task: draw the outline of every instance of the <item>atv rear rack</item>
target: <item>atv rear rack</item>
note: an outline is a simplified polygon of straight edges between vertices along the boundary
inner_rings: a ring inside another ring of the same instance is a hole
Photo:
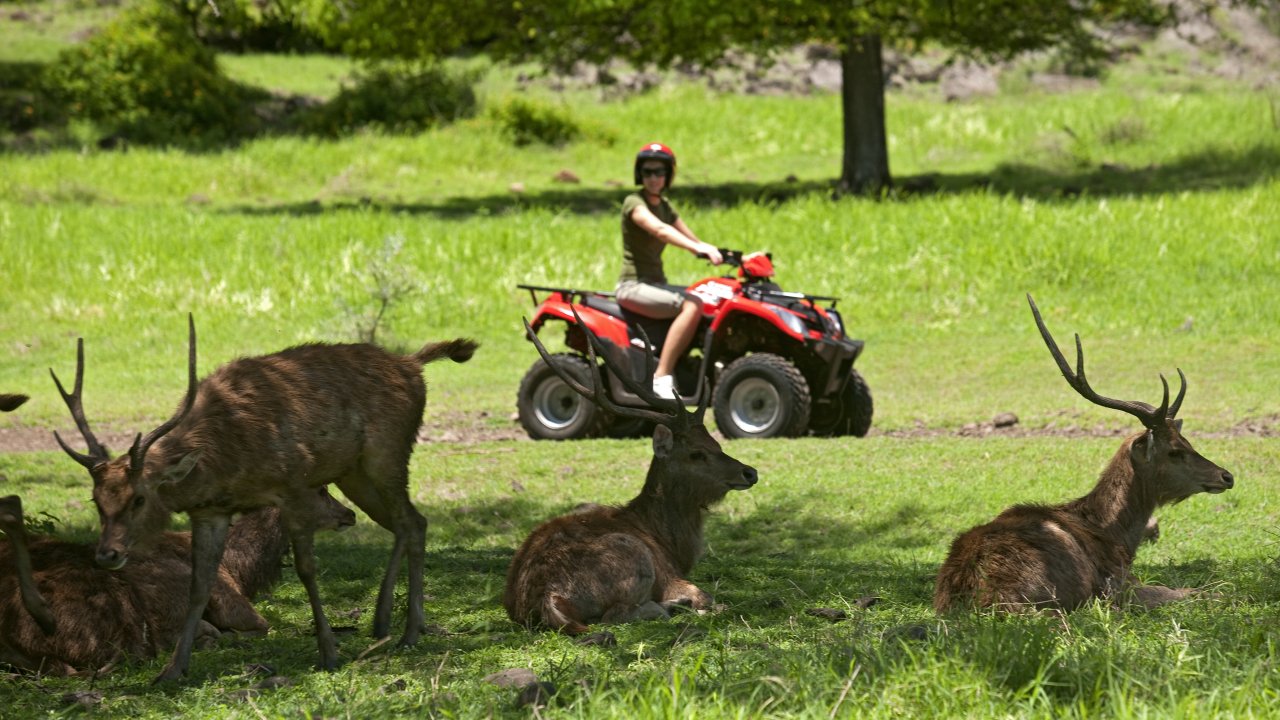
[[[540,304],[534,291],[553,292],[560,293],[568,298],[572,303],[576,297],[584,301],[590,296],[611,299],[615,297],[615,293],[606,291],[586,290],[563,287],[535,286],[522,284],[518,284],[516,288],[528,290],[532,301],[534,305]]]

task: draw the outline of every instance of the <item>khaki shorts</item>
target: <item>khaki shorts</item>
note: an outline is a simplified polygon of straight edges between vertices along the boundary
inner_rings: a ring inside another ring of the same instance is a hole
[[[650,284],[637,281],[622,281],[616,287],[615,300],[626,310],[654,319],[669,319],[678,315],[683,304],[687,299],[702,304],[696,299],[686,294],[682,287]]]

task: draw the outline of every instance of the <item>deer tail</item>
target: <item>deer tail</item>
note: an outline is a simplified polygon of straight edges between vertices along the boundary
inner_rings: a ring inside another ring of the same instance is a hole
[[[578,635],[586,632],[588,627],[575,618],[576,610],[568,598],[554,593],[550,593],[545,596],[542,609],[542,619],[544,624],[567,635]]]
[[[427,344],[411,356],[416,360],[424,365],[446,357],[458,363],[466,362],[472,357],[479,344],[468,338],[458,338],[450,341]]]
[[[20,394],[0,394],[0,411],[7,412],[15,410],[25,403],[30,397]]]

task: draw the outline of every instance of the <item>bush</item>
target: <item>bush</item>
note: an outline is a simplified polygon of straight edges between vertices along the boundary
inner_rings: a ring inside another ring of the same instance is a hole
[[[313,111],[302,120],[303,130],[327,136],[338,136],[363,128],[369,128],[396,133],[416,133],[442,123],[474,115],[477,103],[472,86],[477,79],[477,72],[450,72],[439,66],[420,68],[381,66],[363,72],[352,86],[346,87],[331,100]]]
[[[64,51],[46,71],[47,90],[65,103],[72,118],[81,117],[95,122],[106,132],[137,143],[188,145],[224,142],[238,138],[251,130],[248,90],[235,83],[220,72],[213,52],[198,41],[187,22],[173,7],[162,2],[146,2],[129,9],[83,45]]]
[[[571,118],[567,112],[549,104],[525,98],[510,98],[491,109],[490,113],[499,125],[501,132],[517,146],[524,146],[536,143],[559,146],[577,139],[583,135],[582,128]]]
[[[297,3],[256,0],[163,0],[184,17],[196,36],[207,46],[234,52],[319,52],[337,49],[327,47],[322,38],[299,17],[300,8]]]
[[[0,63],[0,126],[11,132],[20,133],[28,132],[40,127],[64,125],[66,120],[65,110],[60,103],[49,95],[43,83],[43,66],[37,63],[20,62],[16,63]]]

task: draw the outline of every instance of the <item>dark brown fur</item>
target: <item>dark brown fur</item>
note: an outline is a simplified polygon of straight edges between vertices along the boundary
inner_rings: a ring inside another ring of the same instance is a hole
[[[507,576],[504,604],[511,619],[527,626],[544,625],[568,634],[584,633],[592,622],[616,622],[667,617],[671,605],[682,605],[701,610],[711,606],[711,597],[685,579],[703,552],[703,521],[708,508],[731,490],[748,488],[756,482],[755,470],[726,455],[701,424],[682,435],[674,435],[662,425],[655,430],[654,455],[643,490],[623,508],[602,506],[570,513],[547,522],[535,529],[515,555]]]
[[[100,670],[122,659],[149,658],[173,645],[183,626],[190,583],[190,534],[165,533],[150,553],[140,555],[118,571],[103,569],[94,561],[94,546],[41,537],[27,541],[33,571],[27,581],[38,590],[53,625],[49,634],[24,606],[21,597],[22,572],[15,570],[15,555],[23,541],[21,516],[3,525],[10,542],[0,544],[0,662],[28,671],[56,674]],[[265,508],[241,516],[228,532],[226,553],[202,620],[201,635],[216,635],[218,631],[264,633],[268,626],[249,601],[278,580],[287,541],[277,508]],[[354,514],[323,491],[322,529],[337,529],[354,524]]]
[[[586,504],[535,529],[518,550],[508,571],[503,602],[510,619],[527,627],[546,626],[568,634],[584,633],[590,623],[665,618],[674,605],[702,610],[711,606],[711,597],[685,579],[703,550],[703,521],[708,508],[732,490],[750,488],[757,480],[756,471],[724,453],[702,424],[704,404],[692,415],[675,402],[658,400],[645,386],[630,385],[634,391],[660,411],[620,408],[609,403],[597,373],[592,392],[562,376],[577,392],[611,411],[658,422],[653,439],[654,454],[642,492],[623,508]],[[545,349],[530,330],[529,335],[545,359]],[[592,345],[600,341],[587,333]]]
[[[195,575],[184,631],[160,680],[176,679],[186,671],[197,625],[221,551],[228,518],[234,513],[270,506],[280,507],[294,550],[296,569],[311,600],[322,669],[337,667],[336,641],[320,606],[311,536],[316,525],[315,489],[332,483],[376,522],[394,533],[395,540],[374,616],[374,634],[389,635],[391,610],[401,561],[407,553],[409,600],[402,645],[416,642],[424,623],[422,576],[426,522],[413,506],[408,494],[408,464],[426,401],[422,365],[446,357],[460,363],[470,358],[477,344],[464,339],[426,345],[416,353],[402,357],[370,344],[298,346],[272,355],[240,359],[226,364],[195,385],[195,334],[192,326],[188,397],[173,418],[114,461],[97,457],[78,400],[82,360],[78,358],[77,391],[66,397],[90,448],[89,460],[63,447],[89,468],[94,480],[94,499],[103,521],[96,559],[105,567],[119,567],[133,548],[145,548],[168,525],[170,513],[184,512],[191,516]]]
[[[1233,475],[1197,453],[1180,432],[1181,421],[1174,419],[1182,399],[1182,392],[1170,408],[1167,383],[1163,405],[1157,409],[1141,403],[1118,401],[1096,395],[1084,380],[1082,349],[1078,351],[1079,372],[1071,373],[1032,303],[1032,308],[1045,339],[1071,385],[1093,402],[1137,415],[1149,429],[1126,439],[1088,495],[1057,506],[1019,505],[1007,509],[989,523],[971,529],[956,538],[936,580],[934,607],[939,613],[959,606],[1073,609],[1090,600],[1131,592],[1142,604],[1156,604],[1188,595],[1190,590],[1137,585],[1130,572],[1139,543],[1159,534],[1151,515],[1158,506],[1181,501],[1199,492],[1219,493],[1234,486]]]
[[[10,412],[15,410],[29,400],[28,396],[20,394],[0,394],[0,411],[5,412]]]

